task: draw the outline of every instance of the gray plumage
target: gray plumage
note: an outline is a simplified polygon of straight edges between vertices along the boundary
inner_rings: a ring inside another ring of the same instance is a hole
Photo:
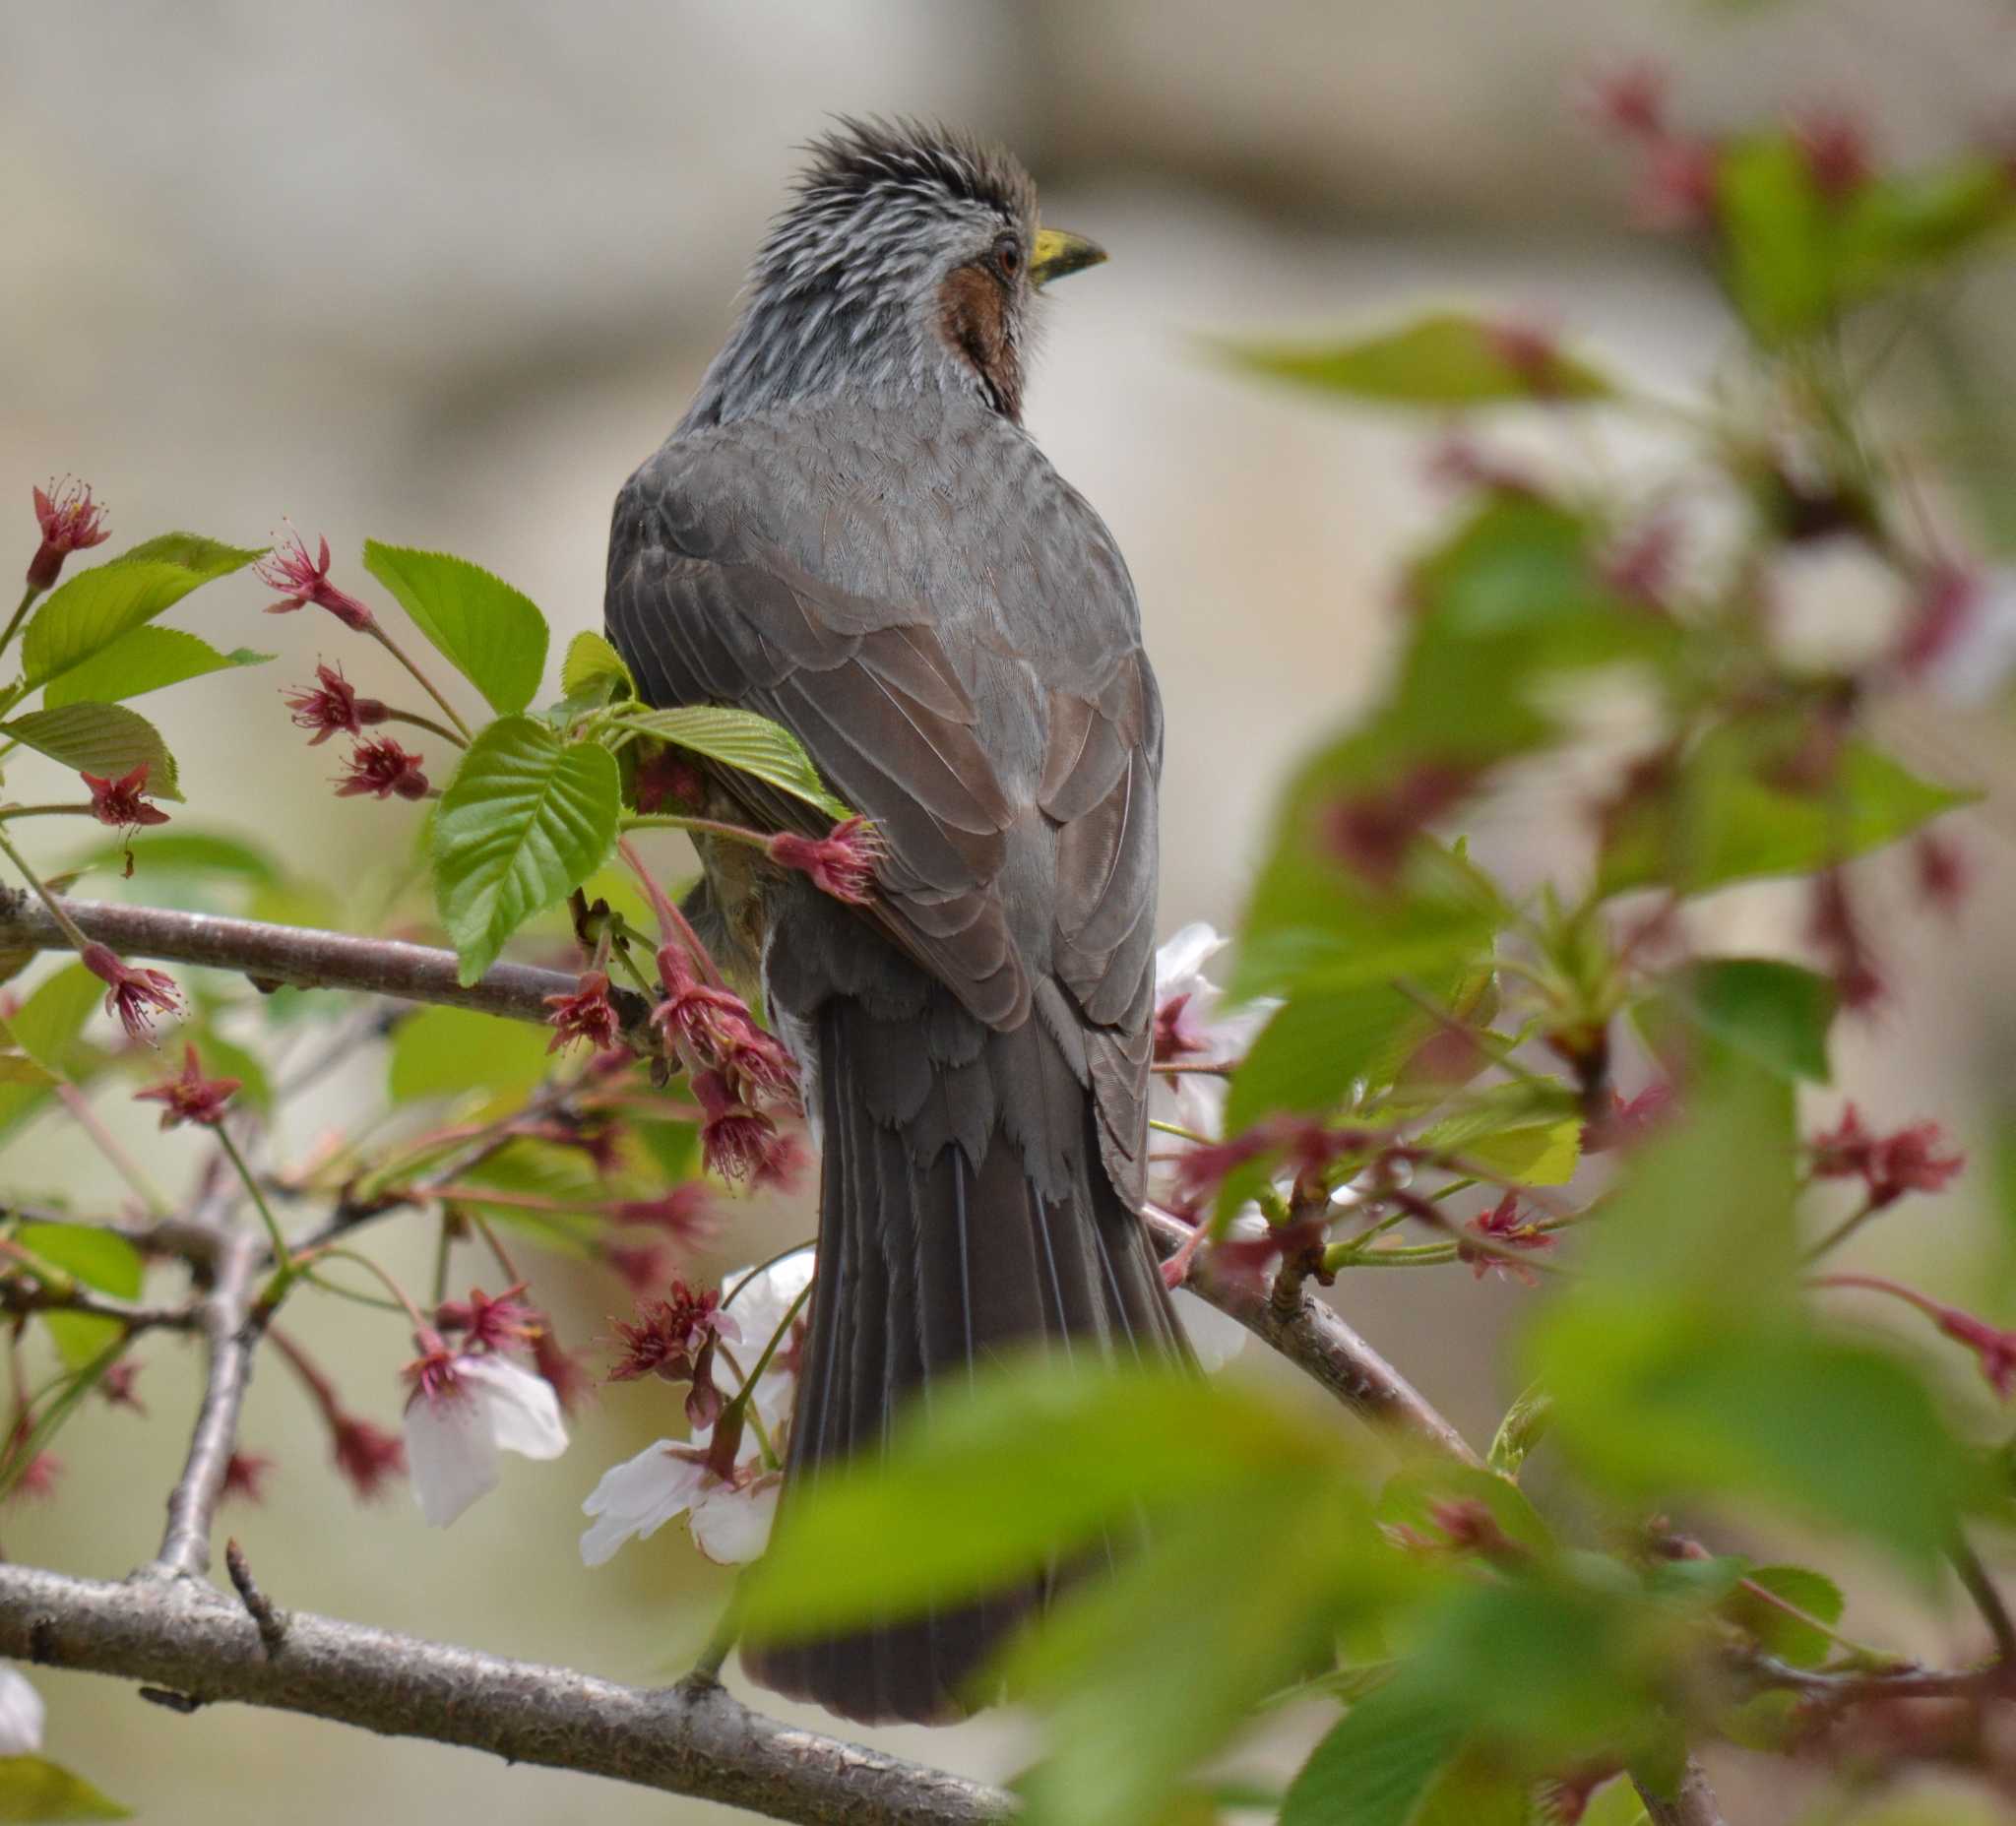
[[[848,909],[795,876],[749,886],[710,871],[726,929],[750,930],[773,1018],[799,1054],[823,1154],[819,1269],[804,1376],[790,1433],[786,1498],[824,1463],[881,1445],[895,1405],[1031,1340],[1120,1356],[1183,1352],[1140,1221],[1152,1018],[1161,709],[1126,567],[1098,514],[1058,476],[1018,421],[1036,229],[1034,187],[1007,156],[909,124],[849,126],[823,143],[758,259],[740,320],[677,431],[622,489],[611,532],[606,625],[654,704],[734,703],[791,727],[839,795],[873,819],[888,848],[872,910]],[[1038,1591],[931,1619],[748,1657],[755,1677],[857,1719],[943,1719],[983,1700],[974,1670]],[[817,814],[740,775],[717,783],[746,821],[818,833]]]

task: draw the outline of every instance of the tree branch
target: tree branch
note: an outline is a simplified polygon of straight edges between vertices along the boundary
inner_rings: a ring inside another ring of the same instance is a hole
[[[1453,1425],[1420,1395],[1406,1378],[1330,1307],[1301,1293],[1296,1308],[1280,1308],[1268,1289],[1248,1287],[1212,1271],[1207,1260],[1194,1262],[1185,1285],[1311,1376],[1343,1404],[1370,1423],[1395,1430],[1412,1442],[1468,1465],[1480,1466],[1481,1461]],[[1185,1225],[1152,1211],[1144,1218],[1157,1250],[1166,1258],[1174,1254],[1193,1234]]]
[[[253,1616],[215,1591],[192,1581],[108,1583],[0,1565],[0,1654],[55,1667],[106,1673],[183,1695],[195,1702],[234,1701],[305,1714],[377,1732],[485,1750],[512,1760],[601,1776],[817,1826],[964,1826],[1007,1818],[1013,1798],[1000,1790],[763,1718],[717,1686],[641,1689],[551,1667],[508,1660],[297,1611],[287,1613],[284,1639],[271,1655]]]
[[[241,1408],[265,1318],[253,1310],[250,1294],[253,1276],[265,1253],[263,1238],[253,1231],[233,1231],[222,1239],[211,1288],[200,1306],[200,1322],[207,1348],[206,1385],[182,1474],[167,1499],[167,1523],[158,1554],[151,1570],[158,1576],[202,1578],[210,1568],[210,1533],[236,1442]]]
[[[498,964],[471,986],[461,984],[454,953],[398,941],[117,903],[59,899],[62,910],[90,937],[124,955],[232,971],[264,983],[347,990],[459,1007],[540,1024],[548,1020],[547,996],[574,992],[575,976],[520,964]],[[69,949],[69,943],[50,911],[24,890],[0,889],[0,946]],[[650,1012],[641,996],[612,987],[610,996],[626,1029],[640,1027]]]

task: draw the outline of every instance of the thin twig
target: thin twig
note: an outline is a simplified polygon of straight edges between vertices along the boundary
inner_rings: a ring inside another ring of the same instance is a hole
[[[286,1631],[286,1615],[257,1587],[240,1543],[233,1538],[227,1540],[225,1551],[226,1568],[233,1587],[258,1628],[262,1644],[269,1658],[279,1653],[284,1643]]]
[[[14,1565],[0,1566],[0,1655],[138,1681],[197,1704],[233,1701],[314,1716],[385,1733],[477,1748],[515,1761],[593,1774],[813,1826],[976,1826],[1009,1817],[1013,1798],[1000,1790],[769,1719],[750,1711],[722,1689],[636,1688],[558,1668],[513,1661],[299,1611],[289,1614],[284,1654],[270,1658],[255,1621],[237,1601],[156,1585],[90,1581]]]

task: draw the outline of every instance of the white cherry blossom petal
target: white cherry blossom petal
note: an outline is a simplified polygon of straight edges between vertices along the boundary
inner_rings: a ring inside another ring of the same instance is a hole
[[[739,1489],[717,1483],[708,1489],[694,1506],[689,1526],[695,1543],[708,1557],[723,1565],[744,1564],[760,1557],[767,1544],[777,1508],[782,1480],[775,1473]]]
[[[660,1440],[633,1458],[609,1469],[583,1504],[583,1512],[595,1520],[581,1538],[580,1550],[585,1566],[603,1565],[627,1540],[646,1540],[690,1507],[702,1491],[708,1475],[704,1466],[670,1440]]]
[[[404,1425],[410,1488],[426,1522],[434,1527],[448,1527],[499,1481],[498,1452],[485,1406],[458,1382],[437,1396],[416,1394],[405,1413]]]
[[[32,1755],[41,1749],[45,1713],[44,1701],[35,1686],[18,1670],[10,1667],[0,1667],[0,1756]]]
[[[461,1380],[470,1385],[484,1412],[495,1447],[535,1460],[550,1460],[564,1453],[569,1441],[554,1389],[540,1376],[497,1355],[482,1355],[463,1359],[457,1368]]]

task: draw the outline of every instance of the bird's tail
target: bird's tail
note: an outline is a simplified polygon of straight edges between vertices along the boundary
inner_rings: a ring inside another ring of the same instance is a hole
[[[820,1012],[817,1039],[823,1157],[817,1282],[788,1453],[785,1504],[810,1485],[822,1466],[881,1451],[903,1400],[963,1384],[973,1370],[1016,1347],[1041,1343],[1109,1361],[1187,1354],[1140,1219],[1120,1200],[1100,1160],[1091,1098],[1033,1020],[1016,1033],[987,1035],[965,1066],[933,1065],[923,1102],[909,1120],[890,1120],[912,1100],[876,1094],[893,1046],[924,1051],[916,1034],[868,1018],[858,1003],[836,999]],[[836,1638],[744,1651],[744,1667],[762,1684],[859,1722],[947,1722],[990,1701],[975,1680],[1006,1632],[1048,1595],[1042,1586]],[[1018,1094],[964,1099],[986,1122],[960,1141],[961,1073],[1021,1074]],[[1071,1138],[1013,1133],[1004,1109],[1048,1108],[1050,1126],[1073,1124]],[[1047,1197],[1028,1165],[1047,1148],[1052,1165]],[[1032,1104],[1028,1073],[1042,1074],[1044,1094]]]

